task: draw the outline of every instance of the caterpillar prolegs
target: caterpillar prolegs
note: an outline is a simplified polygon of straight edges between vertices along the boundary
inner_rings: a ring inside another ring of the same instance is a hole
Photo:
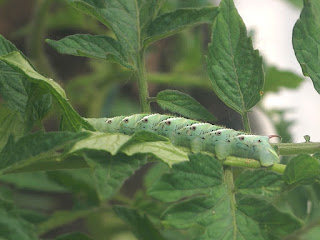
[[[149,115],[147,114],[135,114],[127,117],[121,116],[107,119],[104,128],[106,132],[115,133],[119,132],[127,135],[131,135],[139,131],[149,131],[167,137],[174,145],[186,147],[190,148],[192,152],[207,151],[215,154],[218,159],[224,159],[228,156],[232,156],[255,159],[260,161],[261,165],[267,167],[279,162],[279,157],[275,151],[269,143],[269,136],[249,135],[243,132],[214,125],[207,123],[203,123],[181,117],[175,117],[166,115],[156,114]]]

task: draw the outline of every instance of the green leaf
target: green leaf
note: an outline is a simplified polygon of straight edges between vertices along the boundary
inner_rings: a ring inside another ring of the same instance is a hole
[[[295,6],[299,8],[302,8],[303,6],[303,0],[287,0],[287,2],[289,2]]]
[[[118,40],[126,51],[131,53],[134,62],[138,53],[142,47],[142,43],[148,27],[153,19],[157,14],[162,1],[160,0],[142,0],[138,1],[116,0],[103,0],[99,1],[83,0],[66,0],[70,5],[82,11],[87,14],[96,18],[114,32]]]
[[[1,194],[0,197],[0,239],[9,240],[34,240],[38,239],[36,236],[34,226],[28,222],[22,219],[17,213],[15,208],[13,207],[12,200]]]
[[[52,98],[51,94],[42,89],[37,87],[36,85],[32,85],[31,92],[30,90],[27,106],[27,110],[30,117],[32,116],[32,120],[37,123],[39,124],[40,123],[41,124],[42,119],[48,114],[51,108],[52,102]]]
[[[5,101],[7,105],[10,109],[18,111],[21,115],[21,121],[26,122],[25,125],[29,123],[31,128],[33,121],[41,121],[46,114],[49,110],[51,106],[51,96],[49,96],[44,93],[38,88],[31,84],[29,80],[24,76],[16,71],[6,63],[0,61],[0,94]],[[14,52],[18,51],[24,59],[24,60],[28,62],[28,59],[9,41],[0,35],[0,56],[4,56]]]
[[[30,128],[30,126],[29,126],[23,122],[21,115],[17,112],[6,108],[1,106],[0,111],[0,141],[0,152],[2,148],[3,148],[7,141],[10,135],[14,136],[17,140],[18,139],[24,135]]]
[[[209,122],[216,121],[216,118],[209,112],[198,102],[195,99],[188,95],[174,90],[165,90],[157,93],[157,102],[160,107],[164,110],[169,110],[170,112],[177,113],[187,118],[201,120]]]
[[[67,192],[66,188],[60,186],[54,182],[50,180],[46,174],[47,173],[41,172],[34,172],[30,173],[20,173],[4,175],[0,177],[0,181],[2,182],[9,183],[15,187],[17,189],[26,189],[39,191],[54,192]]]
[[[294,72],[284,71],[280,70],[275,67],[270,67],[266,69],[265,81],[264,92],[275,92],[279,91],[281,87],[289,88],[290,89],[294,89],[298,87],[302,83],[303,79],[303,78],[293,73]]]
[[[304,75],[308,76],[312,79],[314,86],[318,93],[320,93],[320,71],[319,69],[320,59],[318,55],[318,51],[320,47],[320,2],[317,0],[309,0],[304,2],[304,7],[299,18],[296,23],[293,30],[293,39],[292,37],[294,51],[297,58],[301,66]]]
[[[93,170],[93,174],[96,187],[100,200],[104,200],[109,199],[115,195],[119,190],[125,181],[137,170],[147,163],[153,161],[148,156],[138,155],[129,157],[122,154],[117,155],[112,157],[108,155],[108,161],[106,161],[106,156],[101,156],[99,157],[93,154],[88,155],[85,158],[88,164]]]
[[[288,234],[301,227],[302,224],[303,223],[296,218],[285,212],[282,212],[274,206],[263,199],[259,198],[244,197],[237,201],[237,206],[238,210],[242,212],[242,214],[248,216],[255,221],[258,222],[261,228],[267,229],[271,239],[279,239],[279,237],[284,236]]]
[[[3,210],[5,209],[0,209],[0,237],[1,239],[10,240],[33,240],[38,239],[35,234],[34,230],[34,226],[25,221],[14,213],[14,212]]]
[[[284,180],[289,184],[311,184],[315,178],[319,176],[320,172],[320,164],[318,160],[308,155],[299,155],[290,160],[286,167],[285,171],[283,175]]]
[[[76,133],[66,132],[57,132],[43,133],[37,132],[39,133],[31,134],[27,135],[21,138],[16,142],[14,142],[13,137],[9,138],[7,143],[0,153],[0,168],[2,173],[10,170],[17,169],[24,166],[37,162],[46,161],[53,158],[58,161],[62,154],[56,152],[65,148],[69,144],[73,144],[78,141],[84,138],[88,137],[89,134],[85,132]]]
[[[121,152],[129,156],[133,156],[135,154],[139,154],[143,153],[147,154],[152,155],[170,165],[180,162],[185,161],[188,159],[186,152],[176,147],[171,143],[167,141],[162,137],[157,135],[144,132],[133,134],[135,135],[130,136],[117,133],[103,133],[93,132],[91,136],[83,140],[78,142],[69,150],[69,154],[76,153],[80,154],[83,150],[87,150],[104,151],[110,153],[111,155],[115,155]]]
[[[58,227],[63,225],[74,221],[80,218],[82,218],[92,214],[93,210],[89,209],[90,210],[61,211],[57,211],[54,213],[52,215],[48,220],[44,222],[39,224],[37,227],[37,231],[39,235],[43,234]],[[77,240],[82,238],[70,238],[71,239],[73,240],[77,239]],[[70,239],[69,238],[65,238],[68,239]]]
[[[116,155],[121,146],[130,139],[130,136],[116,133],[103,133],[93,132],[89,137],[78,142],[69,150],[69,154],[74,153],[80,152],[84,150],[89,150],[104,151],[109,153],[112,155]]]
[[[137,239],[142,240],[165,240],[151,222],[145,215],[141,216],[137,211],[133,209],[129,209],[121,206],[114,206],[113,209],[117,215],[127,223],[130,227],[137,238]]]
[[[5,56],[1,56],[0,60],[4,62],[16,70],[19,74],[23,74],[23,76],[29,78],[27,79],[36,84],[40,88],[44,89],[51,94],[58,104],[62,111],[64,117],[66,122],[67,121],[72,128],[73,131],[77,131],[82,128],[88,129],[90,130],[94,130],[92,126],[82,118],[78,114],[72,107],[67,100],[66,95],[64,91],[59,84],[52,80],[53,79],[46,78],[41,75],[35,71],[29,63],[29,62],[24,59],[22,55],[18,52],[13,52]]]
[[[153,142],[145,141],[147,142],[132,143],[131,145],[127,145],[126,147],[122,149],[122,152],[129,156],[133,156],[134,154],[143,153],[149,154],[152,155],[168,164],[170,166],[177,163],[187,161],[188,157],[186,152],[176,147],[169,142],[161,141],[157,141]]]
[[[208,193],[209,190],[215,186],[221,185],[222,181],[222,165],[217,161],[213,160],[211,156],[199,154],[197,155],[189,155],[190,160],[189,162],[185,162],[178,164],[172,166],[172,174],[165,174],[158,183],[153,186],[149,190],[149,194],[152,196],[165,202],[173,202],[188,196],[198,194],[203,194]],[[205,169],[201,166],[206,165]],[[191,182],[190,179],[194,179]]]
[[[1,35],[0,36],[0,55],[3,56],[1,55],[6,55],[14,51],[18,51],[18,50],[11,42],[7,40]]]
[[[191,28],[200,24],[212,22],[217,15],[219,11],[217,7],[204,7],[200,8],[178,9],[177,10],[167,13],[161,15],[155,18],[150,25],[147,30],[147,35],[143,45],[147,45],[153,42],[162,39],[175,34],[185,29]]]
[[[220,4],[220,12],[213,22],[211,43],[209,45],[209,52],[207,58],[207,64],[209,76],[214,90],[218,97],[226,104],[241,114],[246,113],[250,109],[260,100],[264,82],[264,76],[262,64],[262,59],[259,55],[258,51],[253,49],[251,37],[247,37],[247,31],[245,25],[242,20],[237,11],[232,0],[222,0]]]
[[[20,112],[25,117],[28,99],[28,92],[30,91],[31,85],[28,81],[26,77],[21,74],[17,72],[5,63],[0,61],[0,94],[5,101],[8,107],[13,110]]]
[[[57,41],[48,39],[46,41],[49,45],[62,54],[67,54],[77,56],[91,57],[94,58],[109,60],[116,62],[128,68],[133,68],[127,61],[127,57],[119,42],[110,37],[99,35],[79,34],[75,34],[77,35],[68,36],[64,38]]]
[[[163,223],[178,228],[188,228],[196,226],[200,226],[203,230],[196,239],[207,240],[211,239],[240,240],[277,239],[293,231],[301,226],[301,222],[289,214],[282,212],[269,202],[261,198],[262,191],[257,188],[272,187],[273,181],[264,176],[260,183],[256,184],[255,189],[249,191],[245,189],[249,187],[249,181],[244,183],[244,178],[249,174],[245,172],[241,180],[237,183],[238,190],[244,190],[241,194],[234,191],[231,171],[224,171],[220,162],[211,156],[202,154],[189,155],[191,161],[173,165],[171,174],[164,174],[160,180],[148,191],[152,196],[163,201],[168,202],[174,201],[163,214]],[[274,237],[269,239],[268,235]],[[261,172],[257,173],[262,177]]]
[[[251,195],[259,195],[267,197],[272,196],[281,192],[281,188],[284,183],[280,174],[263,169],[259,170],[247,170],[241,173],[237,178],[235,182],[235,188],[238,194],[239,193]]]
[[[62,187],[79,196],[81,196],[81,201],[77,201],[75,204],[76,207],[81,208],[94,206],[98,206],[100,203],[96,187],[94,181],[93,175],[90,169],[70,169],[72,170],[67,169],[67,170],[50,171],[46,173],[50,180],[58,184]],[[104,159],[105,161],[108,159]]]

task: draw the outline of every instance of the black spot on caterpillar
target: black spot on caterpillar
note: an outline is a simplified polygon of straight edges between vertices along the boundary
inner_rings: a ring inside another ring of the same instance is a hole
[[[120,132],[127,135],[131,135],[139,131],[149,131],[169,138],[172,143],[176,145],[190,148],[192,152],[207,151],[215,154],[217,158],[224,159],[228,156],[232,156],[255,159],[260,161],[261,165],[267,167],[279,162],[279,157],[270,144],[268,136],[251,135],[238,131],[207,123],[203,123],[181,117],[174,117],[166,115],[156,114],[149,115],[145,114],[135,114],[127,117],[121,116],[106,119],[106,131],[112,133]]]

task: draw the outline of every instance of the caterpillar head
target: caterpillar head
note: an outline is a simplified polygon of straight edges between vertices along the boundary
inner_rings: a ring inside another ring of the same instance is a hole
[[[234,155],[237,154],[237,156],[242,157],[247,157],[249,156],[254,159],[259,160],[262,166],[267,167],[271,166],[276,163],[279,163],[280,161],[279,157],[276,152],[272,147],[269,142],[269,137],[265,136],[247,135],[240,135],[236,137],[235,137],[233,146],[235,147],[234,151]]]

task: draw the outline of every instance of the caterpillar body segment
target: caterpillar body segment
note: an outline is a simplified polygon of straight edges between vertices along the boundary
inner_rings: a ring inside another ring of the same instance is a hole
[[[173,117],[168,115],[154,114],[150,115],[148,115],[139,120],[136,124],[136,129],[137,131],[141,130],[148,131],[156,132],[157,128],[157,125],[164,120],[166,120]]]
[[[120,125],[119,130],[120,128],[120,133],[126,134],[127,135],[131,135],[136,132],[136,123],[142,119],[144,117],[148,115],[149,114],[135,114],[124,118],[120,121]]]
[[[118,117],[108,118],[107,118],[105,122],[106,122],[106,131],[111,133],[115,133],[120,132],[120,122],[126,117],[124,116],[116,116]]]
[[[181,135],[179,132],[180,129],[186,126],[189,126],[195,123],[199,123],[197,121],[183,118],[181,117],[173,117],[175,118],[171,118],[161,121],[156,127],[156,133],[160,135],[162,135],[170,139],[171,142],[176,145],[181,146],[185,146],[186,142],[185,135]]]
[[[216,157],[220,159],[224,159],[228,156],[232,155],[233,149],[233,145],[232,143],[234,138],[239,135],[243,132],[239,132],[232,129],[221,129],[207,133],[203,135],[204,140],[204,150],[207,151],[215,153]]]
[[[205,134],[216,131],[216,130],[223,129],[223,127],[206,123],[195,123],[189,126],[186,126],[180,129],[178,133],[179,134],[184,137],[185,140],[183,146],[190,148],[192,152],[207,151],[206,143],[205,138]]]
[[[255,159],[260,161],[261,165],[267,167],[280,162],[279,157],[268,141],[270,137],[255,135],[249,135],[243,132],[214,125],[207,123],[203,123],[181,117],[175,117],[167,115],[155,114],[136,114],[126,117],[122,116],[106,119],[107,128],[103,128],[108,132],[119,132],[127,135],[131,135],[139,131],[149,131],[169,138],[172,143],[176,145],[190,148],[192,152],[207,151],[215,154],[217,158],[224,159],[228,156],[232,156]]]

